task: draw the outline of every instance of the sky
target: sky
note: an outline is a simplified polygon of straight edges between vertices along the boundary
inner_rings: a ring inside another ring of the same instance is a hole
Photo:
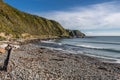
[[[5,2],[14,7],[22,11],[37,15],[50,19],[58,21],[64,28],[69,29],[76,29],[81,31],[85,33],[86,35],[91,36],[120,36],[120,0],[23,0],[4,0]]]

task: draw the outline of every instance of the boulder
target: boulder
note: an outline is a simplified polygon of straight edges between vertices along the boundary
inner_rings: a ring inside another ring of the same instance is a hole
[[[5,48],[0,48],[0,53],[5,53],[6,52]]]

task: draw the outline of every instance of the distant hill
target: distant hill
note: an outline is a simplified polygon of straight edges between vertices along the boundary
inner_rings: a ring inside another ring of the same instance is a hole
[[[49,20],[45,18],[37,16],[38,15],[33,15],[23,12],[20,11],[15,8],[14,8],[0,0],[0,39],[2,36],[2,39],[6,38],[10,39],[8,38],[35,38],[33,37],[42,38],[47,38],[45,37],[49,38],[64,37],[68,37],[70,36],[69,32],[62,27],[59,23],[53,20]]]
[[[78,30],[65,30],[69,33],[69,37],[74,38],[84,38],[85,36],[86,35]]]

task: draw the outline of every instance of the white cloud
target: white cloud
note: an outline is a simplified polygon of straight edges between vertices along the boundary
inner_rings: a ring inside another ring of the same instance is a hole
[[[70,29],[74,29],[85,30],[83,31],[88,30],[101,30],[105,29],[106,31],[107,32],[103,32],[101,35],[106,35],[110,34],[117,35],[115,34],[119,35],[118,34],[120,35],[120,10],[119,1],[116,1],[112,2],[103,3],[99,4],[91,5],[84,7],[77,7],[73,8],[68,11],[56,11],[45,13],[35,13],[38,15],[51,19],[53,19],[61,23],[64,28]],[[117,33],[113,33],[116,31],[111,32],[113,31],[107,33],[108,28],[109,29],[113,29],[111,28],[118,29],[119,29],[119,30]],[[101,34],[99,33],[95,33],[96,34],[94,35],[99,35]],[[92,35],[94,34],[92,31],[91,33],[93,33]],[[90,32],[85,32],[88,33]]]
[[[104,31],[96,32],[98,31],[90,32],[89,31],[85,33],[89,36],[94,36],[92,35],[97,36],[102,36],[100,35],[105,36],[120,36],[120,31]]]

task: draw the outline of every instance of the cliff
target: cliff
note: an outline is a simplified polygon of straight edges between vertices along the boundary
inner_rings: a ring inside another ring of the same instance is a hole
[[[68,32],[69,36],[69,37],[74,38],[84,38],[85,36],[86,35],[78,30],[65,30]]]
[[[49,20],[45,18],[37,16],[38,15],[34,15],[23,12],[20,11],[15,8],[14,8],[0,0],[0,36],[4,38],[10,39],[11,38],[36,38],[34,37],[39,38],[49,38],[64,37],[69,37],[69,32],[68,32],[57,22],[53,20]]]

